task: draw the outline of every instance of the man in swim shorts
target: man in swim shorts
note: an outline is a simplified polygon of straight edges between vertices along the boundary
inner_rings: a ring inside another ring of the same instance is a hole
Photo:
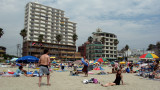
[[[41,85],[42,76],[45,75],[43,74],[47,75],[47,85],[50,85],[49,81],[50,77],[49,68],[47,67],[50,67],[50,57],[48,55],[48,50],[46,49],[45,48],[44,53],[40,58],[39,63],[40,68],[39,73],[39,88]]]

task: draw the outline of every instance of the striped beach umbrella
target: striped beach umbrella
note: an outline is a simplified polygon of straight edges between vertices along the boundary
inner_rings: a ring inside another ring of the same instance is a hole
[[[143,59],[155,59],[160,58],[158,56],[152,53],[148,53],[141,55],[140,58]]]

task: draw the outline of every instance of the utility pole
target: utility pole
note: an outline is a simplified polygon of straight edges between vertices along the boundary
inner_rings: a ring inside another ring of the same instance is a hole
[[[19,55],[22,55],[18,53],[20,52],[21,54],[21,45],[19,44],[17,44],[17,57],[19,57]]]

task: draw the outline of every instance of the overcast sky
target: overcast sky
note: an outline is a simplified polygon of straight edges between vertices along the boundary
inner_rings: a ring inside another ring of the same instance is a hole
[[[72,21],[77,23],[77,31],[78,37],[77,46],[79,46],[85,42],[89,36],[93,35],[92,34],[98,27],[102,29],[102,31],[116,34],[118,38],[119,42],[118,49],[120,49],[126,45],[127,44],[133,49],[135,48],[140,49],[147,48],[150,43],[154,44],[158,41],[160,41],[160,0],[0,0],[0,27],[4,29],[4,33],[5,33],[0,40],[0,46],[5,46],[7,49],[7,53],[16,55],[16,44],[21,44],[22,42],[22,38],[19,34],[20,30],[24,28],[24,15],[25,5],[29,2],[37,1],[41,4],[42,4],[53,7],[54,8],[60,9],[65,11],[65,16],[69,17],[71,22]]]

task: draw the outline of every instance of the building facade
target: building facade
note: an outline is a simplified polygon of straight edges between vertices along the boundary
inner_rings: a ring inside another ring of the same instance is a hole
[[[104,44],[103,51],[104,51],[102,55],[102,57],[106,58],[107,59],[114,59],[112,60],[117,59],[117,44],[115,44],[115,41],[118,40],[116,35],[112,33],[102,32],[102,30],[98,28],[97,31],[92,33],[93,34],[92,38],[93,36],[93,41],[101,41],[103,37],[104,39],[104,41],[103,46]]]
[[[4,55],[6,54],[6,48],[2,46],[0,46],[0,59],[4,59]]]
[[[81,54],[81,56],[86,56],[86,46],[90,43],[88,42],[83,43],[85,44],[81,44],[83,45],[78,47],[78,52],[82,53]]]
[[[41,54],[44,47],[49,49],[54,53],[50,53],[51,55],[56,56],[55,54],[57,51],[56,45],[60,47],[60,51],[64,51],[68,53],[72,53],[76,51],[76,48],[75,43],[74,43],[72,38],[73,34],[76,34],[76,23],[69,21],[69,18],[65,17],[64,15],[64,11],[59,9],[54,8],[40,4],[33,2],[31,2],[27,4],[25,8],[25,22],[24,26],[26,31],[27,29],[27,35],[24,39],[23,50],[23,56],[28,55],[34,55],[35,51],[32,49],[39,49],[40,47],[41,46],[43,48],[40,50]],[[40,35],[43,35],[42,44],[43,45],[38,46],[33,46],[32,43],[38,43],[38,40]],[[57,44],[56,35],[58,35],[58,34],[62,35],[62,39],[59,44]],[[62,49],[61,47],[68,48],[66,49]],[[41,55],[37,53],[36,55],[40,56]],[[63,57],[63,54],[62,55]]]
[[[105,46],[100,43],[102,42],[93,42],[92,44],[88,44],[86,47],[87,51],[86,49],[87,52],[86,53],[87,59],[94,60],[98,58],[102,57],[103,53],[104,53],[103,48]]]

